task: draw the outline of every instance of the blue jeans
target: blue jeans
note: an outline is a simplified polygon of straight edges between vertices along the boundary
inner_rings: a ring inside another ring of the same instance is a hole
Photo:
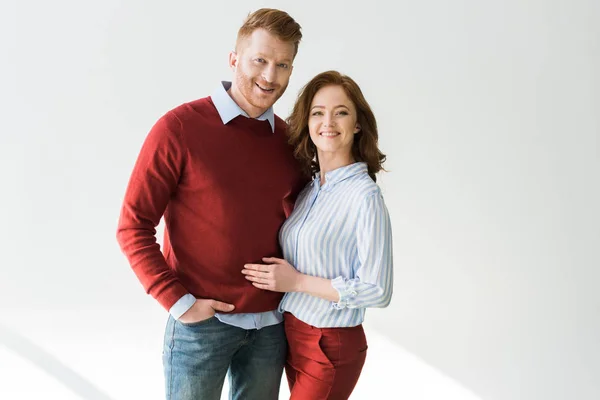
[[[248,330],[222,323],[215,317],[194,324],[184,324],[169,316],[165,332],[163,358],[166,393],[166,400],[220,400],[225,377],[228,373],[230,388],[229,400],[277,400],[286,357],[287,347],[283,323],[263,328],[259,330],[253,329]]]

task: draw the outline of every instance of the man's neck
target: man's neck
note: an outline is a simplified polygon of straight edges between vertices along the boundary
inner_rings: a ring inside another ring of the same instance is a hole
[[[268,109],[263,109],[252,106],[245,98],[237,89],[233,81],[230,88],[227,92],[234,102],[251,118],[256,118],[263,114]]]

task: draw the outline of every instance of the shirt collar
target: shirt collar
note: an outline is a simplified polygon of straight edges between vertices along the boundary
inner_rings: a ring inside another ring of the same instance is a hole
[[[337,183],[344,180],[352,177],[359,174],[368,173],[368,168],[367,163],[363,162],[356,162],[349,165],[342,167],[336,169],[325,173],[325,183],[323,188],[330,188]],[[314,181],[318,188],[320,186],[320,172],[316,172],[314,177]]]
[[[227,92],[231,86],[231,82],[227,81],[222,81],[211,96],[211,98],[224,124],[226,124],[235,118],[240,115],[249,118],[248,114],[243,110],[239,106],[229,95]],[[261,115],[255,119],[263,121],[266,120],[269,122],[273,133],[275,130],[275,121],[273,108],[271,107]]]

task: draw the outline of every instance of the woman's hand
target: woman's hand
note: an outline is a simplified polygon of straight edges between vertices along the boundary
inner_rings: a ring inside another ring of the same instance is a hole
[[[256,287],[260,289],[281,292],[294,292],[298,291],[303,274],[298,271],[284,259],[271,257],[261,259],[267,264],[245,264],[242,272],[249,281]]]

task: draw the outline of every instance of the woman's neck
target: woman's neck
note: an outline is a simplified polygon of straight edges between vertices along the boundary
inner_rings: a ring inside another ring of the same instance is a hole
[[[318,157],[320,173],[320,182],[322,186],[325,182],[325,174],[336,169],[349,165],[355,162],[355,161],[351,154],[346,154],[342,155],[333,153],[325,153],[319,152]]]

